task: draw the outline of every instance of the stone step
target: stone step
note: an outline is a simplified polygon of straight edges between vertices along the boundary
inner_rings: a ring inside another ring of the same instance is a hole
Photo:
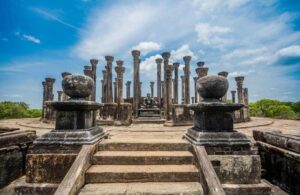
[[[87,171],[85,175],[85,179],[86,183],[118,183],[141,182],[198,182],[199,180],[198,172],[197,168],[193,165],[92,165]]]
[[[203,190],[201,184],[197,182],[150,182],[146,183],[113,183],[91,184],[86,184],[80,191],[79,195],[106,195],[110,194],[117,195],[125,195],[123,194],[130,195],[142,194],[157,195],[204,195]]]
[[[94,155],[92,160],[92,164],[105,165],[135,165],[168,164],[192,164],[194,158],[192,153],[188,151],[99,151]]]
[[[119,140],[113,141],[109,140],[106,140],[99,144],[98,150],[101,151],[185,151],[190,150],[191,146],[188,142],[184,141],[172,140],[169,141],[167,140]]]

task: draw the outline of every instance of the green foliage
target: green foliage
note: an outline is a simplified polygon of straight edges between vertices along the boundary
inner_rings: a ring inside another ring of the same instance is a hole
[[[24,102],[15,102],[3,101],[5,102],[0,102],[0,119],[4,119],[21,118],[27,118],[40,117],[42,113],[41,114],[41,110],[37,109],[29,109],[29,105]]]
[[[263,99],[253,103],[249,103],[251,117],[252,116],[267,117],[283,119],[296,119],[298,115],[299,117],[300,107],[300,102],[294,102],[296,103],[290,102],[282,102],[277,100]]]

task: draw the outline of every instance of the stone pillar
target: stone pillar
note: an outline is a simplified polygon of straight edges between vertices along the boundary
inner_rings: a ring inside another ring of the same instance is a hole
[[[238,103],[244,103],[243,92],[243,86],[244,76],[239,76],[234,78],[236,79],[235,80],[237,84],[237,91]]]
[[[123,66],[123,62],[122,60],[118,60],[117,62],[116,60],[117,66],[115,68],[116,74],[117,72],[117,91],[118,97],[117,101],[118,105],[121,103],[123,103],[123,75],[125,71],[125,68]]]
[[[173,63],[174,71],[174,103],[177,104],[179,103],[178,98],[178,73],[179,63],[177,62],[175,63]]]
[[[219,76],[223,76],[223,77],[227,78],[228,74],[228,72],[227,71],[223,71],[218,73]],[[226,102],[227,100],[227,92],[221,99],[221,101]]]
[[[164,81],[161,81],[161,94],[164,94],[165,86],[165,85]],[[162,99],[164,103],[164,98],[162,98]],[[162,104],[162,106],[163,106],[163,105]]]
[[[133,76],[134,74],[133,81],[133,111],[135,115],[135,119],[136,118],[138,117],[139,101],[140,103],[139,91],[140,83],[139,72],[140,58],[139,60],[140,53],[141,52],[137,50],[133,50],[132,53],[133,59],[134,71]]]
[[[166,110],[167,105],[166,104],[167,101],[164,99],[166,96],[166,68],[169,64],[170,52],[164,52],[163,54],[162,52],[163,62],[164,78],[164,90],[162,94],[162,96],[164,100],[163,103],[164,101],[164,109]]]
[[[182,84],[182,91],[181,89],[182,93],[182,99],[181,97],[182,101],[182,105],[184,103],[184,99],[185,85],[185,81],[184,76],[181,76]]]
[[[158,105],[161,106],[161,93],[162,95],[161,91],[162,93],[161,78],[161,68],[162,60],[164,59],[160,58],[158,58],[154,61],[156,61],[157,67],[157,91]]]
[[[150,94],[153,99],[154,95],[154,82],[152,82],[154,81],[150,82]]]
[[[192,104],[196,103],[195,102],[195,97],[191,97],[192,101]]]
[[[53,85],[55,81],[55,79],[53,78],[47,78],[45,79],[46,83],[46,96],[45,101],[53,101],[54,97],[53,90]],[[48,121],[49,120],[53,119],[54,116],[53,115],[54,113],[52,109],[48,106],[46,106],[46,110],[45,117]]]
[[[63,91],[61,100],[63,101],[67,101],[69,97],[68,97]],[[67,72],[63,72],[61,73],[62,79],[66,76],[71,75],[71,73]]]
[[[98,61],[97,59],[90,59],[91,66],[92,70],[92,79],[94,80],[94,84],[93,93],[91,95],[91,99],[92,101],[96,101],[96,82],[97,84],[96,79],[97,79],[96,72]]]
[[[185,65],[184,73],[185,75],[184,80],[185,78],[185,92],[184,96],[185,102],[183,103],[188,104],[190,103],[190,79],[189,81],[190,77],[190,63],[189,65],[191,58],[191,56],[184,56],[183,58]]]
[[[237,84],[237,97],[238,103],[244,103],[243,90],[243,86],[244,76],[239,76],[235,77],[235,80]],[[238,121],[240,122],[244,121],[244,111],[245,110],[241,109],[239,110],[240,114]]]
[[[87,65],[88,66],[84,66],[84,75],[92,78],[93,80],[93,76],[92,67]],[[89,96],[87,100],[90,100],[91,102],[92,98],[93,91],[90,96]]]
[[[62,97],[63,91],[57,91],[58,97],[58,101],[62,102],[60,101],[62,101]]]
[[[141,99],[142,95],[142,82],[140,82],[139,89],[139,101]]]
[[[198,63],[197,61],[197,66],[196,71],[198,78],[199,79],[205,76],[207,76],[208,72],[208,68],[206,67],[204,67],[205,62],[201,61],[199,61]],[[203,100],[203,99],[198,93],[197,95],[197,102],[199,102]]]
[[[127,81],[126,84],[126,99],[130,99],[130,89],[131,81]]]
[[[198,101],[197,95],[198,97],[198,95],[196,87],[197,82],[198,78],[199,77],[193,77],[194,81],[194,96],[195,94],[194,99],[194,103],[197,103]]]
[[[236,103],[236,96],[235,98],[236,94],[236,91],[232,90],[231,92],[232,96],[232,103]]]
[[[104,100],[104,80],[101,80],[101,101],[103,104]]]
[[[166,71],[166,75],[165,92],[166,92],[165,97],[165,106],[166,104],[165,111],[165,116],[166,120],[171,120],[172,102],[172,78],[173,66],[171,65],[167,65],[165,71]]]
[[[248,95],[248,88],[244,88],[243,90],[244,104],[247,105],[248,105],[249,101],[248,98],[249,100]]]
[[[114,96],[113,100],[114,98],[114,103],[117,103],[118,95],[118,89],[117,91],[118,86],[116,85],[118,85],[116,77],[114,83],[113,81],[114,90],[114,94],[113,98]]]
[[[175,84],[174,86],[175,80],[176,79],[172,79],[172,103],[174,103],[174,88]],[[174,66],[173,69],[174,71]]]
[[[103,75],[103,88],[102,99],[102,103],[107,103],[107,71],[105,70],[102,71]]]
[[[46,83],[44,80],[42,83],[43,89],[43,93],[42,108],[42,118],[46,117],[45,116],[45,104],[46,98],[47,88]]]
[[[106,69],[107,73],[106,72],[107,78],[107,82],[106,87],[107,85],[107,92],[106,90],[107,96],[106,94],[107,102],[107,103],[111,103],[113,102],[112,81],[112,65],[114,58],[113,56],[105,56],[105,60],[107,61]]]

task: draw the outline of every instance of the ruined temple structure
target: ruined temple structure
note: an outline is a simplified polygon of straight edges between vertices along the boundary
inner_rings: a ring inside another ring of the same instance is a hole
[[[121,59],[115,61],[113,56],[105,56],[106,63],[102,71],[100,97],[102,105],[94,113],[98,125],[129,125],[132,123],[162,123],[166,126],[176,126],[193,125],[194,111],[190,109],[189,105],[200,103],[204,99],[197,93],[196,86],[198,80],[208,75],[209,68],[205,66],[205,62],[199,61],[193,66],[191,56],[184,56],[180,62],[175,62],[170,66],[169,61],[171,56],[170,52],[163,52],[160,58],[155,59],[154,67],[157,71],[156,80],[142,84],[140,74],[141,53],[138,49],[131,52],[132,57],[133,79],[125,82],[123,76],[126,70]],[[233,103],[237,102],[245,105],[244,107],[234,112],[234,122],[245,122],[250,120],[248,104],[248,88],[243,87],[244,76],[239,76],[234,78],[237,84],[237,89],[228,94],[226,93],[220,100],[227,103],[227,95],[231,95]],[[48,120],[54,120],[55,113],[49,104],[45,103],[53,101],[53,88],[54,78],[46,78],[43,84],[44,88],[43,105],[43,119]],[[96,85],[97,77],[96,73],[98,62],[96,59],[90,59],[90,65],[84,66],[84,75],[90,77]],[[69,97],[60,89],[57,93],[57,101],[67,101]],[[97,102],[96,95],[96,88],[95,84],[91,94],[86,100]],[[217,74],[227,79],[229,73],[225,71],[222,71]],[[150,98],[153,102],[152,107],[145,105],[145,101],[149,101]],[[62,78],[71,74],[67,72],[63,72]],[[191,94],[191,88],[195,93]],[[149,97],[143,94],[150,94]]]
[[[231,91],[232,99],[232,103],[236,103],[236,93],[237,95],[237,103],[241,103],[245,105],[243,108],[234,112],[234,122],[245,122],[250,121],[250,113],[248,105],[249,102],[247,101],[249,100],[248,93],[248,88],[243,88],[244,76],[236,76],[235,79],[237,86],[236,92],[235,90]],[[222,99],[224,100],[224,96]]]

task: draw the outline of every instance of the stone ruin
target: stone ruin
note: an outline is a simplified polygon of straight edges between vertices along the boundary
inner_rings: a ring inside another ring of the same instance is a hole
[[[162,53],[162,57],[155,60],[157,66],[156,95],[154,97],[155,85],[155,81],[150,81],[149,89],[145,87],[143,88],[149,93],[151,98],[156,102],[156,107],[144,109],[143,105],[145,97],[142,96],[142,84],[140,81],[140,58],[141,52],[137,50],[132,50],[133,64],[133,80],[125,83],[123,76],[126,70],[122,60],[117,60],[115,68],[113,66],[114,60],[114,56],[105,56],[106,63],[101,80],[101,104],[99,109],[95,112],[97,125],[129,125],[133,123],[162,123],[167,126],[193,125],[194,112],[187,105],[203,101],[202,97],[197,93],[196,86],[197,80],[208,75],[208,69],[203,61],[199,61],[195,70],[197,76],[193,77],[194,84],[190,86],[190,77],[191,73],[190,68],[191,56],[183,56],[184,63],[183,72],[179,79],[179,62],[172,63],[174,64],[169,66],[169,60],[171,56],[170,52],[166,52]],[[244,104],[245,106],[233,113],[234,122],[245,122],[250,120],[248,104],[248,88],[243,88],[244,76],[236,76],[235,80],[237,84],[237,90],[231,90],[232,97],[231,102]],[[54,78],[46,78],[43,84],[44,93],[43,98],[43,111],[42,118],[45,122],[54,121],[55,117],[55,109],[52,108],[50,102],[54,100],[53,87],[55,80]],[[96,89],[97,77],[96,73],[98,62],[96,59],[90,59],[90,65],[84,66],[83,74],[93,79],[95,85],[91,94],[86,100],[96,101]],[[61,90],[57,91],[58,97],[58,101],[66,101],[69,97]],[[182,99],[179,101],[179,82],[182,82],[181,95]],[[229,72],[223,71],[217,74],[226,78]],[[224,102],[228,101],[226,92],[220,99]],[[190,87],[193,87],[195,92],[192,96],[190,93]],[[63,72],[62,78],[71,73]],[[113,80],[113,71],[116,71],[116,78]],[[133,89],[133,93],[131,96],[131,89]],[[122,89],[126,85],[125,91]]]

